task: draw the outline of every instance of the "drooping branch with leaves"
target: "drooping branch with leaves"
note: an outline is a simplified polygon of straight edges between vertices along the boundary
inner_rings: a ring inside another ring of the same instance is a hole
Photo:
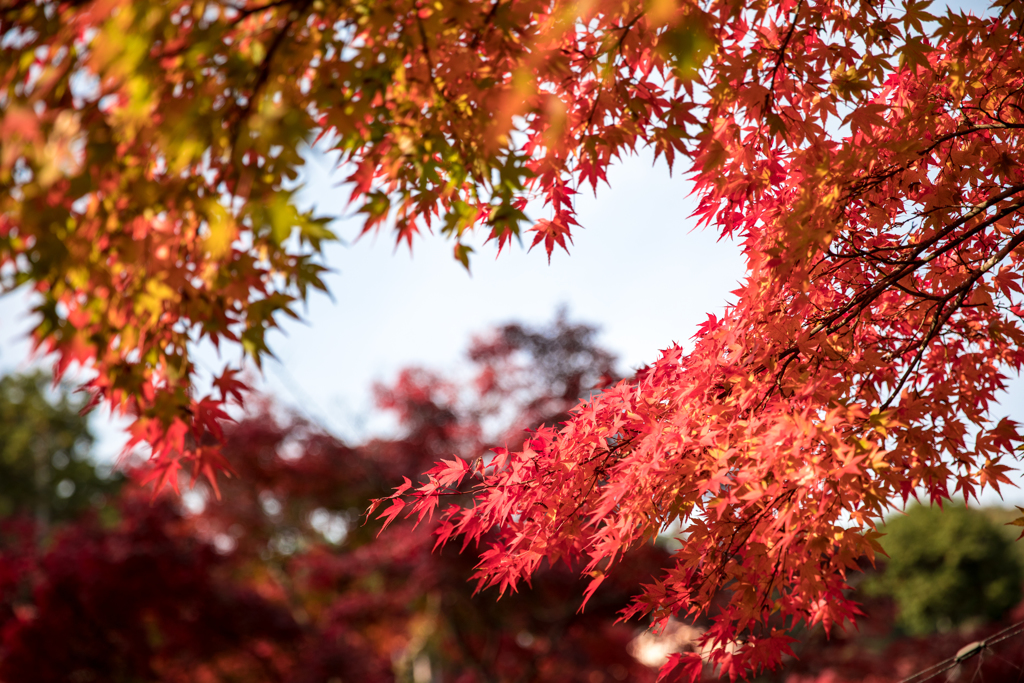
[[[857,614],[844,577],[878,550],[874,521],[918,491],[936,502],[1008,483],[1006,460],[1021,439],[1017,424],[990,413],[1011,371],[1024,364],[1022,317],[1022,75],[1019,5],[1007,5],[988,20],[953,14],[938,19],[908,6],[904,31],[862,7],[863,32],[842,33],[816,7],[799,4],[762,39],[780,46],[766,83],[751,67],[735,68],[726,54],[716,52],[706,73],[711,121],[699,138],[694,163],[701,221],[743,240],[749,273],[735,305],[703,325],[692,353],[674,347],[636,377],[582,404],[562,428],[540,430],[525,450],[474,463],[440,463],[427,484],[398,491],[388,512],[435,507],[447,488],[474,477],[475,502],[446,511],[443,539],[501,528],[503,535],[477,569],[480,583],[513,589],[548,557],[587,557],[592,590],[604,579],[622,550],[673,528],[683,539],[672,568],[638,596],[629,614],[707,616],[716,595],[731,596],[705,635],[710,661],[731,677],[777,663],[788,648],[787,628],[798,623],[844,624]],[[697,678],[704,663],[697,654],[676,657],[676,673]],[[931,34],[914,43],[912,29],[927,21]],[[837,53],[848,66],[820,69]]]

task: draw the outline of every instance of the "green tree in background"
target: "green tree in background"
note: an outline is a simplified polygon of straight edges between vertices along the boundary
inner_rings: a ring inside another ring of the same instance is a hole
[[[62,521],[75,517],[87,508],[102,506],[108,496],[120,486],[121,476],[116,474],[104,477],[102,468],[98,471],[93,462],[87,457],[93,442],[86,417],[80,413],[86,400],[69,394],[69,388],[62,383],[53,388],[51,377],[40,371],[29,374],[0,377],[0,518],[15,515],[33,515],[43,532],[52,521]]]
[[[892,595],[898,605],[898,622],[909,634],[923,635],[942,627],[957,625],[972,619],[997,620],[1021,600],[1022,568],[1009,537],[985,513],[955,505],[945,507],[914,505],[904,515],[893,518],[887,525],[881,543],[890,558],[883,574],[873,583],[872,590]]]

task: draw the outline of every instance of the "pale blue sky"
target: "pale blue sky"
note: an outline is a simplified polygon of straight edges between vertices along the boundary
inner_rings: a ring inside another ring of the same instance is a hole
[[[412,255],[404,245],[396,251],[391,236],[385,233],[356,241],[357,222],[338,220],[333,227],[346,243],[328,247],[325,260],[334,271],[326,279],[334,299],[318,294],[310,299],[304,323],[285,320],[282,333],[272,333],[268,341],[281,363],[267,362],[264,374],[265,388],[284,404],[297,405],[342,437],[357,438],[386,425],[373,422],[370,388],[374,381],[387,381],[409,364],[455,370],[472,334],[511,320],[542,323],[551,319],[560,305],[566,306],[572,318],[601,327],[600,342],[619,356],[623,371],[656,358],[659,350],[676,341],[686,343],[709,311],[719,313],[744,272],[737,244],[718,241],[711,232],[694,232],[687,182],[661,165],[652,168],[650,158],[633,157],[610,170],[611,189],[603,188],[598,199],[582,193],[577,203],[584,229],[577,230],[570,255],[555,253],[550,264],[541,248],[528,252],[515,243],[496,259],[494,245],[479,245],[468,274],[451,256],[451,242],[429,234],[415,243]],[[0,371],[26,367],[29,346],[22,340],[29,327],[24,296],[0,298]],[[343,215],[345,196],[324,157],[313,157],[307,166],[307,182],[300,199],[327,215]],[[117,433],[97,423],[104,437],[99,449],[104,456],[117,450]],[[203,353],[205,366],[217,364],[213,353]]]
[[[649,158],[630,158],[610,173],[611,189],[604,188],[596,201],[592,194],[581,194],[577,204],[584,229],[578,230],[569,254],[555,252],[549,265],[541,247],[529,252],[515,244],[496,258],[494,244],[478,245],[469,274],[452,257],[452,243],[438,236],[427,236],[415,244],[411,255],[404,245],[396,251],[390,234],[369,235],[349,246],[335,245],[326,256],[334,272],[328,280],[335,302],[319,295],[310,302],[309,326],[287,325],[287,336],[277,335],[270,344],[284,366],[268,365],[267,381],[283,399],[289,400],[288,383],[298,384],[339,432],[357,431],[368,410],[368,388],[372,381],[392,377],[397,369],[412,364],[449,368],[457,364],[472,334],[514,319],[539,323],[550,319],[560,305],[565,305],[573,318],[601,326],[601,342],[621,357],[623,370],[655,359],[659,350],[674,341],[686,342],[709,312],[720,312],[729,293],[743,276],[743,263],[736,243],[718,242],[711,232],[693,232],[687,182],[661,165],[652,169]],[[309,165],[310,179],[302,198],[330,216],[344,213],[344,192],[334,187],[323,165],[314,159]],[[336,227],[341,237],[349,240],[358,232],[355,222],[339,222]]]

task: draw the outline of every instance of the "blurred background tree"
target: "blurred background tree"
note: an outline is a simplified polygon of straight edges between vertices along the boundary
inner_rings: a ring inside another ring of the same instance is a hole
[[[84,414],[85,395],[73,396],[67,384],[53,385],[52,378],[41,370],[32,373],[0,377],[0,516],[33,515],[42,533],[50,522],[73,519],[90,507],[102,507],[110,495],[116,494],[124,477],[106,468],[97,469],[87,456],[94,441]]]
[[[467,579],[480,556],[474,549],[434,548],[434,522],[399,521],[402,532],[378,540],[379,522],[361,519],[370,498],[387,494],[403,476],[416,477],[435,461],[454,453],[484,453],[496,444],[519,446],[530,428],[564,414],[577,400],[614,375],[614,358],[595,343],[595,330],[560,317],[546,327],[503,326],[476,339],[456,379],[413,367],[376,391],[380,407],[397,416],[397,435],[348,446],[304,418],[281,411],[269,397],[253,401],[246,416],[226,428],[225,456],[237,476],[222,480],[219,495],[203,482],[180,498],[126,485],[101,512],[88,505],[66,510],[52,525],[52,540],[40,545],[34,535],[34,499],[28,496],[0,524],[0,682],[124,681],[277,683],[550,681],[588,683],[655,680],[657,670],[634,658],[630,645],[644,624],[616,622],[634,592],[663,567],[669,554],[658,546],[643,546],[630,554],[580,614],[581,581],[576,567],[550,566],[519,593],[495,602],[493,592],[477,595]],[[33,445],[52,429],[46,420],[28,421],[15,411],[2,414],[24,428],[23,447],[13,459],[29,492],[33,491]],[[88,441],[78,441],[76,492],[106,482],[85,455]],[[29,395],[47,397],[42,376],[3,380],[14,387],[11,405],[24,406]],[[72,399],[65,396],[35,407],[42,414],[59,404],[79,436],[88,433]],[[70,462],[50,475],[62,477]]]
[[[956,505],[942,507],[915,504],[902,515],[895,515],[885,524],[882,545],[889,557],[881,574],[869,584],[872,591],[893,596],[898,610],[898,624],[910,634],[923,635],[939,630],[943,632],[972,620],[982,622],[999,620],[1021,600],[1024,574],[1011,537],[984,512]]]

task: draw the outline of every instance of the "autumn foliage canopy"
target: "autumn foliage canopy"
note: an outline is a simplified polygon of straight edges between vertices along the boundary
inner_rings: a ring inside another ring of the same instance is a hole
[[[231,367],[215,378],[210,396],[195,394],[192,349],[201,340],[238,342],[257,363],[266,352],[265,333],[312,288],[322,288],[319,249],[332,236],[324,221],[294,209],[290,188],[306,140],[340,152],[351,200],[369,230],[388,230],[407,242],[429,227],[453,240],[455,257],[468,263],[470,234],[486,235],[501,249],[523,232],[549,252],[568,245],[575,225],[572,196],[586,185],[596,190],[616,158],[645,147],[693,177],[700,224],[742,243],[749,273],[724,316],[704,323],[690,352],[674,346],[634,377],[586,399],[561,426],[542,426],[523,447],[472,460],[449,458],[378,508],[388,518],[441,510],[441,541],[490,538],[477,572],[482,584],[514,589],[548,560],[582,558],[594,589],[626,550],[671,527],[684,539],[671,567],[638,594],[628,614],[695,616],[707,612],[715,595],[730,595],[705,636],[712,661],[732,675],[778,662],[794,623],[843,624],[856,612],[845,591],[845,574],[878,548],[872,520],[920,490],[934,501],[1006,483],[1007,459],[1021,438],[1016,424],[989,412],[1008,372],[1024,365],[1023,289],[1024,3],[1002,0],[982,16],[852,0],[704,1],[421,0],[233,2],[9,1],[0,5],[0,274],[9,288],[28,283],[40,296],[36,344],[61,360],[95,368],[94,395],[135,418],[133,437],[152,445],[154,474],[170,483],[185,464],[212,478],[223,464],[216,444],[225,403],[245,391]],[[676,673],[697,675],[699,656],[676,658]]]

